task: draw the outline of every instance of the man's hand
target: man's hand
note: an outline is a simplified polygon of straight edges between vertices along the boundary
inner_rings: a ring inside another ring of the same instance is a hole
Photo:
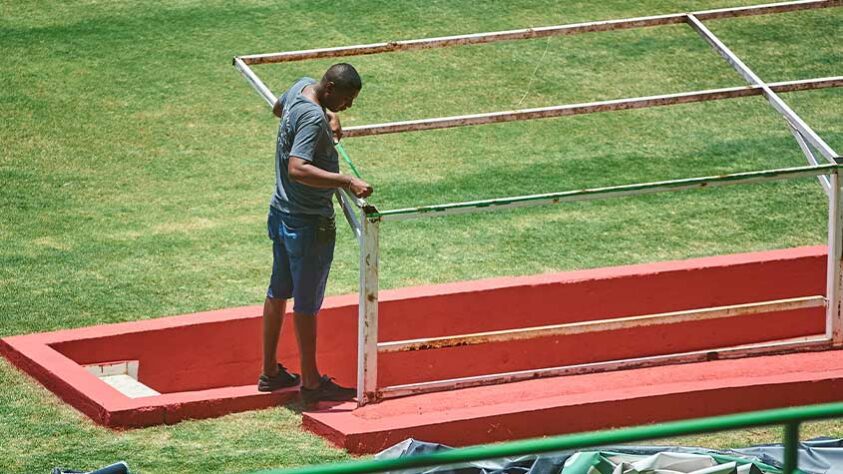
[[[346,187],[353,195],[359,198],[365,198],[369,196],[373,193],[373,189],[371,185],[359,179],[354,177],[350,177],[350,180]]]
[[[342,138],[343,134],[339,116],[335,113],[328,111],[327,115],[329,119],[329,125],[335,137],[336,141],[338,141]]]
[[[359,179],[352,176],[326,171],[315,166],[308,161],[296,156],[291,156],[288,165],[288,175],[294,181],[310,186],[323,189],[330,188],[344,188],[359,198],[365,198],[372,194],[373,188],[367,183]]]

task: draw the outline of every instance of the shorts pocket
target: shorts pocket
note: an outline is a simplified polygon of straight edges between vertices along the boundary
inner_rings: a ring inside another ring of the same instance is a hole
[[[289,255],[299,257],[306,255],[311,248],[314,237],[314,228],[310,225],[296,225],[299,223],[294,223],[290,226],[287,222],[282,222],[280,228],[282,235],[284,245]]]

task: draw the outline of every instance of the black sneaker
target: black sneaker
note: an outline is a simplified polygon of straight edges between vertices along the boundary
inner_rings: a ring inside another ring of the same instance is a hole
[[[356,388],[351,388],[343,387],[336,384],[331,377],[324,374],[320,380],[319,386],[313,389],[309,389],[302,386],[300,389],[301,399],[306,404],[311,404],[322,401],[351,401],[356,395]]]
[[[293,387],[299,384],[300,376],[294,373],[290,373],[284,366],[279,363],[278,366],[279,371],[277,375],[274,376],[260,375],[258,383],[258,391],[265,392],[269,392],[283,388]]]

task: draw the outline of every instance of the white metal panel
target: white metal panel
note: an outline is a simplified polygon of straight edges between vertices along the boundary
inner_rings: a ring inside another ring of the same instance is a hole
[[[825,298],[821,296],[802,297],[697,309],[627,317],[570,323],[468,334],[380,343],[376,346],[380,352],[400,352],[425,350],[490,343],[532,339],[541,337],[574,335],[595,332],[620,330],[641,327],[737,317],[744,317],[774,312],[825,306]]]
[[[817,336],[764,343],[682,353],[575,365],[478,376],[385,387],[381,389],[379,395],[382,399],[440,391],[511,382],[554,376],[570,375],[649,367],[671,364],[702,362],[710,360],[738,358],[759,355],[824,350],[831,348],[831,342],[823,336]]]

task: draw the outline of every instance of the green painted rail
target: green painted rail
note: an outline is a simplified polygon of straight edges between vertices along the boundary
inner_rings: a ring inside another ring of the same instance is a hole
[[[579,449],[662,438],[775,425],[785,425],[784,438],[785,449],[784,474],[798,473],[797,464],[799,426],[801,422],[843,417],[843,403],[826,404],[770,410],[672,422],[614,430],[593,432],[519,441],[502,444],[476,446],[419,456],[380,460],[366,460],[325,465],[318,465],[286,470],[270,470],[263,473],[290,474],[362,474],[463,463],[489,459],[549,453],[565,450]]]
[[[795,178],[834,174],[839,172],[840,164],[822,164],[818,165],[737,173],[723,175],[691,178],[569,191],[526,196],[521,196],[409,208],[380,211],[367,214],[370,219],[374,218],[382,220],[399,220],[434,216],[536,205],[552,204],[646,194],[740,184],[769,182]]]

